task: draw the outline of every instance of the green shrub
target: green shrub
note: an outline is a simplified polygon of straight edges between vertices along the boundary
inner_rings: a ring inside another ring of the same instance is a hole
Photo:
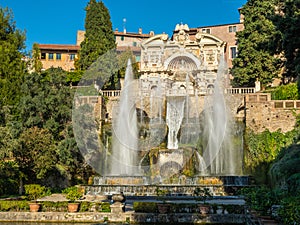
[[[29,210],[29,206],[27,201],[0,201],[0,211],[27,211]]]
[[[292,196],[284,198],[281,202],[281,206],[278,211],[278,215],[281,221],[285,224],[290,225],[288,224],[294,225],[296,221],[300,221],[300,197],[299,195],[297,196]]]
[[[67,211],[67,207],[68,203],[66,202],[55,202],[46,201],[42,202],[42,211],[45,212],[65,212]]]
[[[101,212],[111,212],[110,205],[111,204],[107,202],[103,202],[102,204],[101,202]]]
[[[134,202],[133,204],[133,208],[135,212],[152,213],[158,212],[157,211],[157,204],[154,202]]]
[[[83,195],[83,194],[78,187],[74,186],[70,187],[69,187],[63,190],[63,193],[66,194],[66,198],[72,202],[73,202],[80,199]]]
[[[27,184],[29,185],[24,185],[25,191],[26,196],[27,194],[27,199],[30,200],[37,200],[35,199],[40,198],[51,194],[51,191],[44,186],[42,186],[38,184]]]

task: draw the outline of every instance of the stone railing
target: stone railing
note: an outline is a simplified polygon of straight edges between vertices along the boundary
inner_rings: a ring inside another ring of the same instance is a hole
[[[300,101],[298,100],[274,100],[273,102],[272,100],[273,107],[276,108],[284,108],[288,109],[295,108],[300,108]]]
[[[103,90],[99,92],[102,93],[103,96],[110,97],[119,97],[121,94],[121,90]]]
[[[300,108],[300,100],[272,100],[271,98],[271,94],[269,93],[258,93],[254,94],[250,94],[246,96],[246,102],[253,103],[264,103],[268,102],[272,108],[281,109],[295,109]]]
[[[225,89],[225,93],[228,94],[252,94],[256,92],[254,87],[252,88],[229,88]]]

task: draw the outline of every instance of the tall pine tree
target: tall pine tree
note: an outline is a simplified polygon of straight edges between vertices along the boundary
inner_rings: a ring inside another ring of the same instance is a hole
[[[280,58],[275,56],[280,54],[281,34],[273,23],[273,19],[276,12],[276,4],[277,0],[248,0],[241,10],[241,13],[245,16],[244,25],[244,31],[237,32],[238,44],[238,57],[233,60],[233,64],[232,73],[234,77],[234,85],[241,86],[254,86],[256,80],[259,80],[263,86],[266,86],[272,82],[274,78],[278,77],[280,72],[281,62]]]
[[[75,65],[78,70],[87,70],[92,63],[96,61],[98,57],[115,48],[116,46],[114,37],[114,33],[112,28],[112,24],[110,19],[110,15],[108,10],[102,1],[98,2],[95,0],[90,0],[90,1],[85,9],[86,10],[85,27],[85,31],[86,31],[84,40],[81,44],[81,48],[79,52],[79,58]]]

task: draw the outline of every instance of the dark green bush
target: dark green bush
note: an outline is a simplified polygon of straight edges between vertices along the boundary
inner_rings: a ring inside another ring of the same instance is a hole
[[[133,208],[135,212],[152,213],[158,212],[157,211],[157,204],[154,202],[134,202],[133,204]]]

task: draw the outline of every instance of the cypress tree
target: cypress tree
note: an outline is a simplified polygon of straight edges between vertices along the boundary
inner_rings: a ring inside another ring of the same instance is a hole
[[[110,19],[110,15],[108,10],[102,1],[98,2],[95,0],[90,0],[86,8],[85,29],[86,32],[84,41],[81,44],[81,48],[79,52],[79,58],[75,65],[78,70],[87,70],[92,63],[96,61],[98,57],[115,48],[116,46],[114,37],[114,33],[112,28],[112,24]]]

